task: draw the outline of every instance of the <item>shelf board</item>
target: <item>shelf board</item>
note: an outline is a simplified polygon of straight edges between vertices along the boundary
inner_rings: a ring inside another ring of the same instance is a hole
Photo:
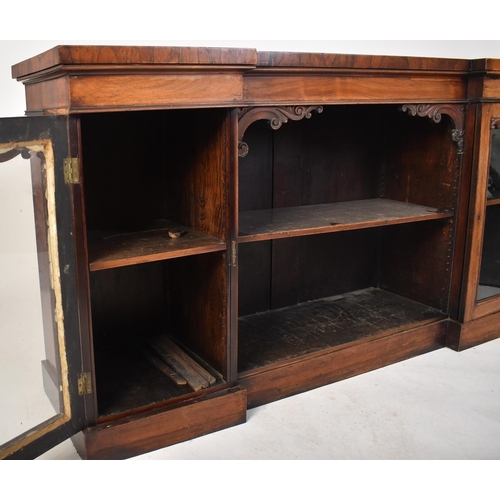
[[[253,373],[293,362],[318,353],[340,349],[412,329],[446,319],[446,315],[435,309],[406,298],[375,288],[370,288],[336,296],[312,301],[289,307],[259,313],[239,318],[239,359],[238,364],[240,375]]]
[[[91,271],[95,271],[156,261],[226,250],[226,245],[223,241],[187,227],[182,226],[171,221],[162,221],[159,227],[147,230],[128,233],[109,232],[97,231],[89,232],[89,267]],[[177,238],[170,237],[169,232],[174,230],[181,231],[181,236]]]
[[[239,219],[239,231],[238,242],[244,242],[257,241],[325,233],[390,225],[453,217],[453,211],[440,211],[436,208],[390,200],[376,198],[327,204],[323,204],[240,212]]]
[[[486,205],[489,206],[499,205],[500,203],[500,198],[490,198],[492,199],[488,199]]]

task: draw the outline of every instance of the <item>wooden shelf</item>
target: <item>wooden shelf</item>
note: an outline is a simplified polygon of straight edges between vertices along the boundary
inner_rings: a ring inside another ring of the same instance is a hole
[[[239,218],[239,231],[238,242],[244,242],[257,241],[333,232],[438,219],[453,217],[453,211],[440,211],[436,208],[379,198],[335,203],[240,212]]]
[[[489,206],[499,205],[500,203],[500,198],[490,198],[492,199],[488,199],[486,205]]]
[[[226,245],[223,241],[200,232],[177,224],[171,221],[162,221],[159,227],[147,230],[128,233],[119,233],[96,231],[89,233],[89,267],[91,271],[95,271],[181,257],[221,251],[226,250]],[[170,237],[169,232],[174,230],[179,231],[181,236],[177,238]]]
[[[239,358],[238,365],[240,373],[259,371],[265,368],[295,361],[321,351],[339,349],[446,319],[446,315],[435,309],[403,297],[375,288],[370,288],[333,297],[307,302],[294,306],[259,313],[239,318]]]

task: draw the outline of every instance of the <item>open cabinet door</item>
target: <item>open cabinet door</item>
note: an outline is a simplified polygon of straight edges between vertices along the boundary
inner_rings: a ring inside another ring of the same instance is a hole
[[[67,159],[78,154],[77,119],[72,117],[39,117],[8,118],[0,120],[0,420],[0,458],[33,459],[85,427],[84,398],[78,394],[85,391],[85,377],[80,376],[82,369],[78,306],[75,234],[74,186],[65,177]]]

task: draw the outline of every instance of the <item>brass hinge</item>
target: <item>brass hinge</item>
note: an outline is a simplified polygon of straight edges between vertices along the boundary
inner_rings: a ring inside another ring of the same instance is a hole
[[[79,158],[64,158],[64,178],[66,184],[80,184],[79,169]]]
[[[86,395],[92,393],[92,385],[91,376],[90,372],[82,372],[78,377],[78,392],[80,396]]]
[[[231,244],[231,264],[234,268],[236,266],[237,258],[237,245],[236,241],[232,241]]]

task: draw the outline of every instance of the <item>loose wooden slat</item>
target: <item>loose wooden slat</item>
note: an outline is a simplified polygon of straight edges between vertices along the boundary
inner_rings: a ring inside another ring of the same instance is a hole
[[[172,379],[176,384],[181,385],[186,385],[187,383],[186,379],[174,371],[171,367],[149,351],[149,350],[145,348],[140,348],[141,352],[144,357],[156,367],[166,375]]]
[[[149,343],[162,359],[178,373],[184,377],[191,388],[196,391],[209,387],[210,383],[208,379],[201,375],[199,371],[193,365],[194,361],[189,358],[191,362],[186,361],[187,355],[181,356],[178,348],[172,348],[172,344],[166,336],[158,336],[149,340]]]
[[[239,224],[239,242],[245,242],[333,232],[389,225],[451,217],[454,213],[450,211],[440,211],[435,208],[391,200],[377,198],[334,203],[241,212]]]
[[[157,336],[157,341],[162,343],[165,348],[170,350],[174,355],[184,362],[186,366],[188,366],[197,372],[201,376],[211,385],[216,382],[216,378],[201,366],[192,358],[186,353],[173,341],[169,337],[165,335]]]

